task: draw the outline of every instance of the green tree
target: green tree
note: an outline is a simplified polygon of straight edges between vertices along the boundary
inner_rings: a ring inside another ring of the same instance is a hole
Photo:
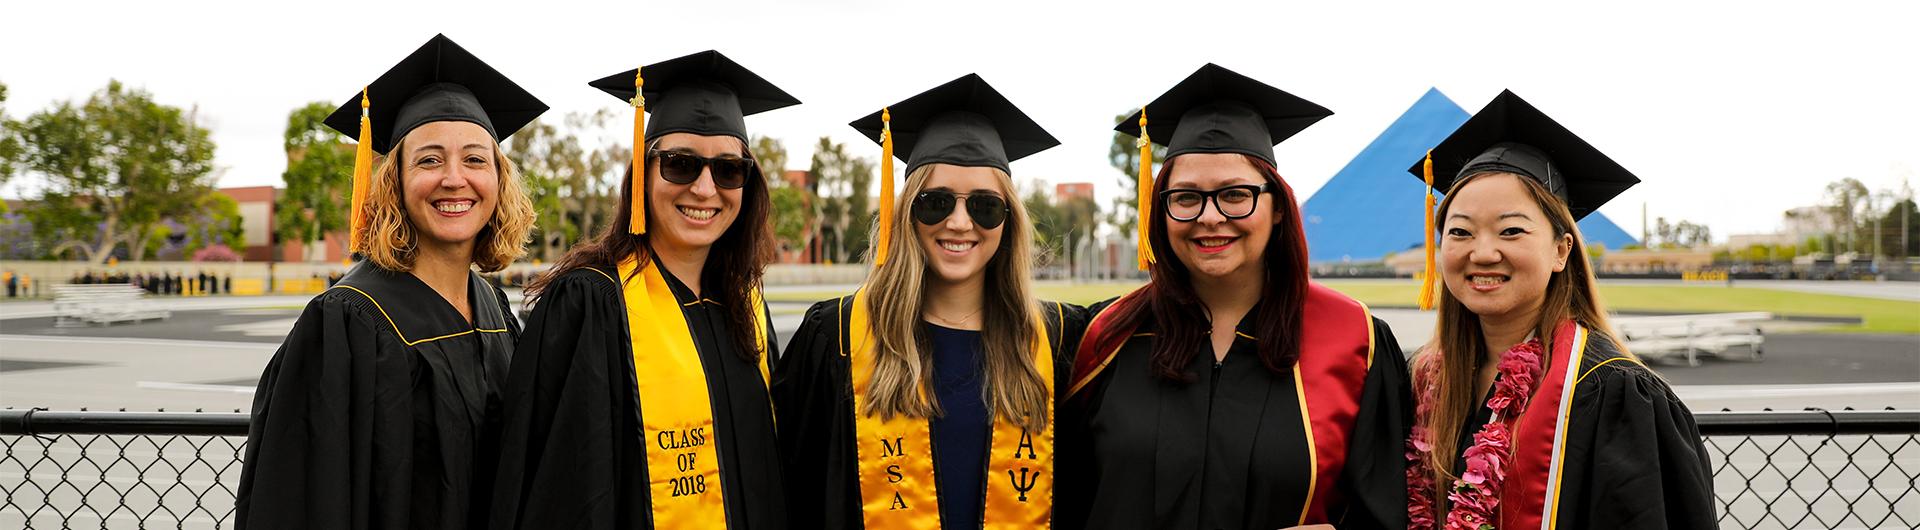
[[[1655,222],[1654,235],[1657,242],[1648,242],[1657,248],[1690,248],[1707,245],[1711,242],[1711,233],[1710,228],[1703,224],[1694,223],[1686,220],[1681,220],[1676,223],[1670,223],[1665,217],[1657,217]]]
[[[1837,225],[1835,236],[1839,245],[1833,249],[1836,253],[1869,250],[1860,248],[1860,221],[1863,212],[1871,211],[1870,195],[1865,185],[1856,179],[1848,177],[1829,184],[1826,189],[1826,207]]]
[[[0,185],[4,185],[14,176],[23,153],[23,148],[15,134],[16,124],[6,116],[5,105],[7,98],[7,87],[4,83],[0,83]],[[7,207],[0,201],[0,213],[6,213]]]
[[[148,248],[156,224],[169,217],[184,218],[206,193],[211,193],[214,145],[207,130],[196,124],[191,112],[154,102],[149,92],[112,81],[82,104],[63,102],[28,117],[15,127],[22,146],[21,166],[32,174],[43,177],[45,186],[26,213],[33,222],[36,236],[51,244],[51,255],[61,255],[70,250],[80,250],[89,262],[102,263],[122,244],[133,251]],[[144,252],[132,252],[131,259],[143,259]]]
[[[749,144],[752,155],[769,184],[771,208],[771,222],[776,239],[786,249],[804,248],[808,235],[808,221],[813,216],[812,205],[814,200],[808,188],[794,185],[785,178],[788,155],[783,143],[776,138],[756,136]]]
[[[769,179],[771,185],[777,186],[786,184],[785,173],[788,156],[787,150],[779,139],[755,135],[749,143],[749,150],[765,178]]]
[[[818,219],[827,245],[830,261],[840,263],[864,260],[873,223],[870,190],[875,171],[871,161],[847,154],[844,144],[834,143],[830,137],[821,137],[816,145],[809,171],[816,180],[821,209]]]
[[[225,246],[231,249],[244,249],[246,245],[243,218],[240,213],[238,202],[224,193],[209,193],[202,196],[195,208],[197,222],[205,223],[204,230],[190,230],[189,254],[198,249],[218,245]]]
[[[1137,197],[1139,158],[1139,148],[1136,137],[1115,131],[1113,135],[1109,153],[1109,164],[1123,175],[1117,181],[1122,187],[1122,195],[1114,199],[1113,209],[1109,212],[1108,223],[1124,235],[1133,234],[1137,228],[1138,210],[1136,205]],[[1164,164],[1167,150],[1164,146],[1155,144],[1151,152],[1155,161]],[[1130,110],[1114,117],[1113,121],[1117,123],[1130,117],[1135,110]]]
[[[804,248],[807,237],[807,217],[810,211],[807,205],[806,193],[805,189],[787,185],[770,188],[770,199],[773,213],[771,221],[776,239],[785,249],[795,249]]]
[[[542,120],[534,121],[510,138],[506,151],[514,161],[537,214],[533,256],[546,262],[558,259],[571,244],[592,236],[614,215],[615,199],[631,155],[626,146],[612,144],[588,151],[582,138],[597,136],[611,120],[613,113],[604,110],[592,113],[568,113],[558,126]]]
[[[1904,257],[1913,255],[1915,249],[1920,249],[1920,211],[1916,211],[1917,205],[1913,198],[1907,197],[1898,200],[1889,206],[1878,219],[1879,225],[1881,255]]]
[[[349,228],[348,212],[351,199],[355,145],[347,138],[325,125],[324,121],[336,108],[327,102],[315,101],[291,111],[283,135],[283,146],[287,159],[287,168],[282,175],[284,188],[275,199],[274,237],[280,241],[312,244],[330,233],[341,233]]]
[[[1069,231],[1062,211],[1054,205],[1050,195],[1045,190],[1045,182],[1034,179],[1028,193],[1021,200],[1033,226],[1035,253],[1034,268],[1041,269],[1051,266],[1057,257],[1063,255],[1064,245],[1062,236]]]

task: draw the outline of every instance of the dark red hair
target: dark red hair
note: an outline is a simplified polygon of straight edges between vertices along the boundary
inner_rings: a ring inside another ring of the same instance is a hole
[[[1149,242],[1157,259],[1149,268],[1151,282],[1136,292],[1113,302],[1089,330],[1081,346],[1080,357],[1102,356],[1115,350],[1145,323],[1152,321],[1156,332],[1149,364],[1155,374],[1172,381],[1191,382],[1196,376],[1185,369],[1201,351],[1207,351],[1208,315],[1192,286],[1190,270],[1177,258],[1167,234],[1167,216],[1154,214],[1149,221]],[[1279,218],[1267,243],[1263,259],[1265,271],[1261,301],[1253,316],[1258,355],[1265,367],[1276,374],[1289,374],[1299,353],[1299,334],[1308,287],[1308,253],[1299,209],[1292,190],[1270,163],[1253,156],[1244,157],[1272,187],[1271,209]],[[1166,189],[1179,157],[1167,160],[1153,185],[1155,201]]]

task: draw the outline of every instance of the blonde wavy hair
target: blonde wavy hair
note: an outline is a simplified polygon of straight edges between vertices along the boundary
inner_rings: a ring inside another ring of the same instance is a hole
[[[890,259],[871,273],[862,289],[869,302],[876,356],[863,413],[889,418],[897,414],[915,418],[931,418],[945,414],[932,391],[932,346],[921,322],[929,263],[925,248],[920,245],[911,211],[911,200],[924,190],[936,165],[928,164],[910,173],[894,212],[894,228],[888,242],[872,237],[872,245],[888,245]],[[1041,308],[1032,291],[1033,227],[1006,171],[992,170],[1012,213],[1004,224],[1000,245],[986,266],[982,332],[984,375],[982,397],[990,414],[1037,433],[1047,425],[1049,395],[1033,357]]]
[[[400,272],[411,271],[418,251],[418,234],[405,213],[400,165],[392,154],[405,152],[404,137],[381,161],[373,176],[366,203],[369,221],[363,229],[360,245],[350,251],[360,253],[383,269]],[[492,148],[498,182],[496,206],[490,220],[475,238],[473,262],[483,272],[495,272],[503,269],[523,255],[536,219],[530,197],[523,187],[515,166],[495,142]]]

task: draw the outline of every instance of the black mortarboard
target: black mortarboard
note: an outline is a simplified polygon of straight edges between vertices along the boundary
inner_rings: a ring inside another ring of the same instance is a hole
[[[589,84],[625,102],[634,97],[636,73],[643,75],[646,104],[651,115],[645,131],[646,136],[656,138],[667,133],[684,132],[707,136],[731,136],[747,141],[748,137],[744,116],[799,104],[797,99],[717,51],[709,50],[649,65],[602,78]]]
[[[349,252],[360,253],[369,214],[365,203],[371,184],[372,162],[375,155],[389,153],[397,141],[422,124],[444,121],[465,121],[483,126],[497,142],[504,139],[546,111],[548,107],[509,79],[443,35],[437,35],[373,81],[323,121],[328,127],[357,139],[349,236]]]
[[[646,234],[644,186],[647,138],[682,132],[705,136],[731,136],[749,142],[744,116],[800,104],[798,100],[758,75],[716,51],[708,50],[618,73],[593,81],[588,84],[632,105],[636,108],[630,179],[632,192],[629,234]]]
[[[1144,271],[1155,261],[1148,237],[1148,229],[1153,203],[1151,192],[1153,186],[1151,148],[1148,142],[1168,146],[1167,159],[1190,153],[1238,153],[1256,157],[1270,164],[1277,164],[1272,147],[1333,113],[1322,106],[1209,62],[1118,124],[1114,130],[1142,139],[1136,202],[1138,267]]]
[[[1333,113],[1326,108],[1261,82],[1209,62],[1147,105],[1144,110],[1149,120],[1146,131],[1154,142],[1168,147],[1167,158],[1189,153],[1240,153],[1254,156],[1275,164],[1273,146]],[[1117,131],[1141,138],[1140,113],[1136,112],[1115,126]]]
[[[1437,222],[1435,217],[1433,192],[1449,190],[1457,179],[1487,172],[1513,173],[1537,180],[1566,203],[1576,222],[1596,210],[1603,204],[1640,181],[1636,176],[1509,90],[1505,90],[1427,153],[1426,157],[1409,168],[1409,172],[1430,186],[1426,204],[1426,269],[1418,300],[1421,310],[1433,308],[1437,270],[1435,261]]]
[[[877,236],[874,240],[874,262],[877,267],[887,261],[893,221],[894,196],[892,163],[899,153],[905,150],[906,175],[927,164],[942,163],[968,167],[992,167],[1010,174],[1010,162],[1058,145],[1058,141],[977,74],[968,74],[849,123],[854,128],[883,147],[881,200]]]
[[[363,88],[368,101],[367,114],[371,124],[371,147],[375,153],[389,153],[397,140],[422,124],[441,121],[464,121],[481,125],[498,141],[512,134],[548,109],[546,105],[506,77],[443,35],[437,35]],[[348,136],[359,136],[362,93],[357,92],[324,121],[326,125]]]
[[[892,154],[907,153],[901,160],[907,163],[907,175],[925,164],[942,163],[972,167],[993,167],[1010,173],[1010,162],[1058,145],[1059,141],[976,74],[968,74],[854,121],[848,124],[872,140],[883,144],[882,132],[889,126],[882,113],[888,112],[895,146]]]
[[[1431,150],[1434,189],[1443,192],[1448,190],[1456,179],[1490,171],[1509,172],[1533,178],[1564,200],[1577,221],[1640,181],[1632,173],[1510,91],[1503,92]],[[1408,170],[1424,181],[1423,161]]]

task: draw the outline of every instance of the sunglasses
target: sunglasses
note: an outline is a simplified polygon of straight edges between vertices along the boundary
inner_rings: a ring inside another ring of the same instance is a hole
[[[738,156],[728,155],[711,158],[702,157],[687,152],[651,150],[648,154],[649,160],[658,160],[657,166],[662,177],[668,182],[681,185],[691,184],[697,181],[704,169],[710,168],[714,183],[717,187],[727,189],[739,189],[745,186],[747,178],[759,176],[759,167],[752,161]]]
[[[940,224],[950,216],[958,204],[964,201],[966,210],[973,223],[983,229],[992,230],[1004,223],[1011,210],[1006,200],[996,195],[983,193],[977,194],[958,194],[944,190],[927,190],[918,194],[912,203],[912,215],[917,222],[926,225]]]

